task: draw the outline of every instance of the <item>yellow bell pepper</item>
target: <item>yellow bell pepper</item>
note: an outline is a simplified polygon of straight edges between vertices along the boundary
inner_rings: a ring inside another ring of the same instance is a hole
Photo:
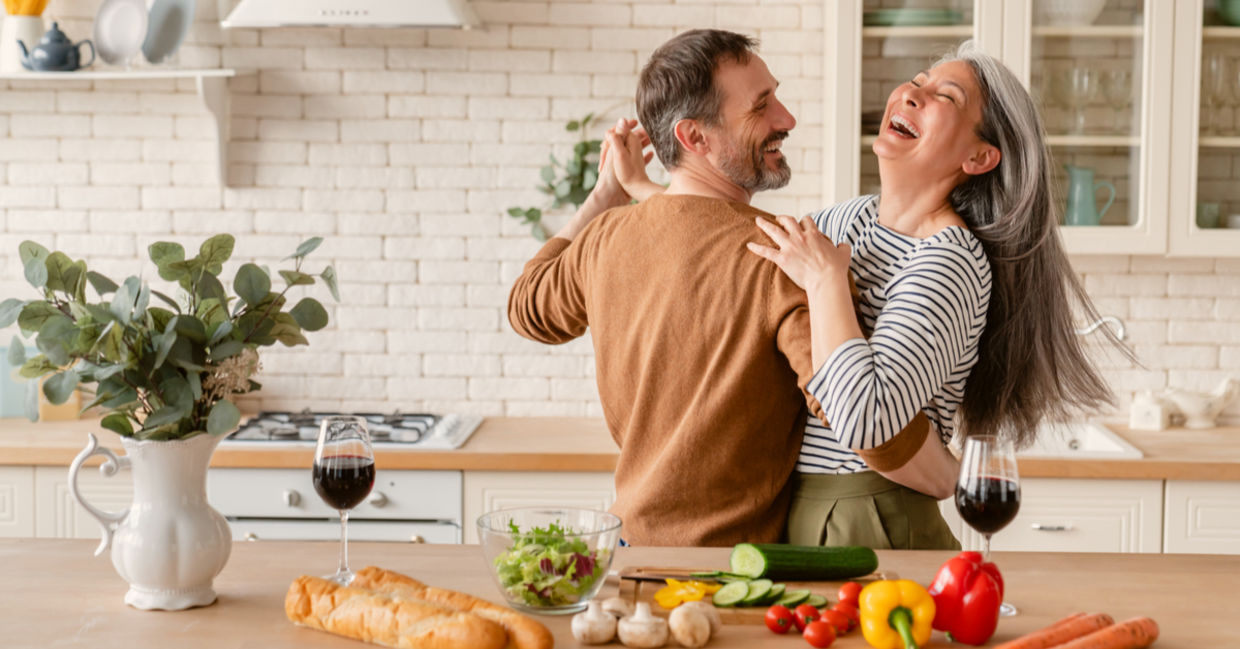
[[[862,590],[859,596],[861,627],[865,640],[876,649],[916,649],[930,640],[935,612],[935,603],[924,587],[910,580],[884,580],[871,583]]]
[[[672,609],[685,602],[702,600],[707,594],[712,594],[720,589],[721,584],[710,584],[699,581],[682,581],[670,578],[666,580],[667,585],[657,591],[654,596],[655,601],[662,607],[666,609]]]

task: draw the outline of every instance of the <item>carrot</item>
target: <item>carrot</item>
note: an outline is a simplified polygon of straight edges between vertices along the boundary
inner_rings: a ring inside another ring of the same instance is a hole
[[[1159,628],[1155,621],[1147,617],[1136,617],[1114,625],[1103,628],[1066,644],[1060,645],[1055,649],[1139,649],[1149,646],[1159,637]]]
[[[1106,614],[1090,614],[1078,613],[1062,619],[1053,624],[997,646],[995,649],[1046,649],[1060,645],[1114,624],[1113,618]]]

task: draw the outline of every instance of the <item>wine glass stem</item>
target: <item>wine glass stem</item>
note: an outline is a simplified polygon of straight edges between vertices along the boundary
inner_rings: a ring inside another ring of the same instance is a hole
[[[341,523],[341,545],[339,563],[337,575],[345,575],[349,573],[348,562],[348,554],[347,549],[348,539],[347,530],[348,510],[339,510]]]
[[[990,535],[984,535],[983,556],[983,561],[989,561],[990,553]]]

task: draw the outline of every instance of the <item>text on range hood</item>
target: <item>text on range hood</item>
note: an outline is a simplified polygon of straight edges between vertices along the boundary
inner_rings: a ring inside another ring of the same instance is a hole
[[[220,24],[223,28],[314,27],[427,27],[470,28],[480,24],[476,15],[469,6],[467,0],[241,0]]]

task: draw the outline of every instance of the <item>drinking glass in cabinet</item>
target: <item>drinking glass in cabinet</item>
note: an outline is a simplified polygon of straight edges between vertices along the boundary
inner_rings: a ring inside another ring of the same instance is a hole
[[[1051,84],[1053,96],[1072,112],[1070,132],[1076,134],[1084,133],[1086,120],[1085,109],[1095,97],[1097,90],[1097,71],[1085,67],[1065,66],[1056,69],[1052,74]]]
[[[1124,118],[1124,109],[1130,106],[1132,102],[1132,74],[1127,68],[1110,68],[1101,71],[1101,86],[1104,98],[1106,102],[1114,112],[1114,132],[1119,133],[1125,133],[1129,131],[1129,127]]]
[[[1219,127],[1222,111],[1230,101],[1232,83],[1229,77],[1229,67],[1227,58],[1219,52],[1212,52],[1205,57],[1202,67],[1202,85],[1201,100],[1204,111],[1201,121],[1201,129],[1203,134],[1214,135],[1219,133]]]

